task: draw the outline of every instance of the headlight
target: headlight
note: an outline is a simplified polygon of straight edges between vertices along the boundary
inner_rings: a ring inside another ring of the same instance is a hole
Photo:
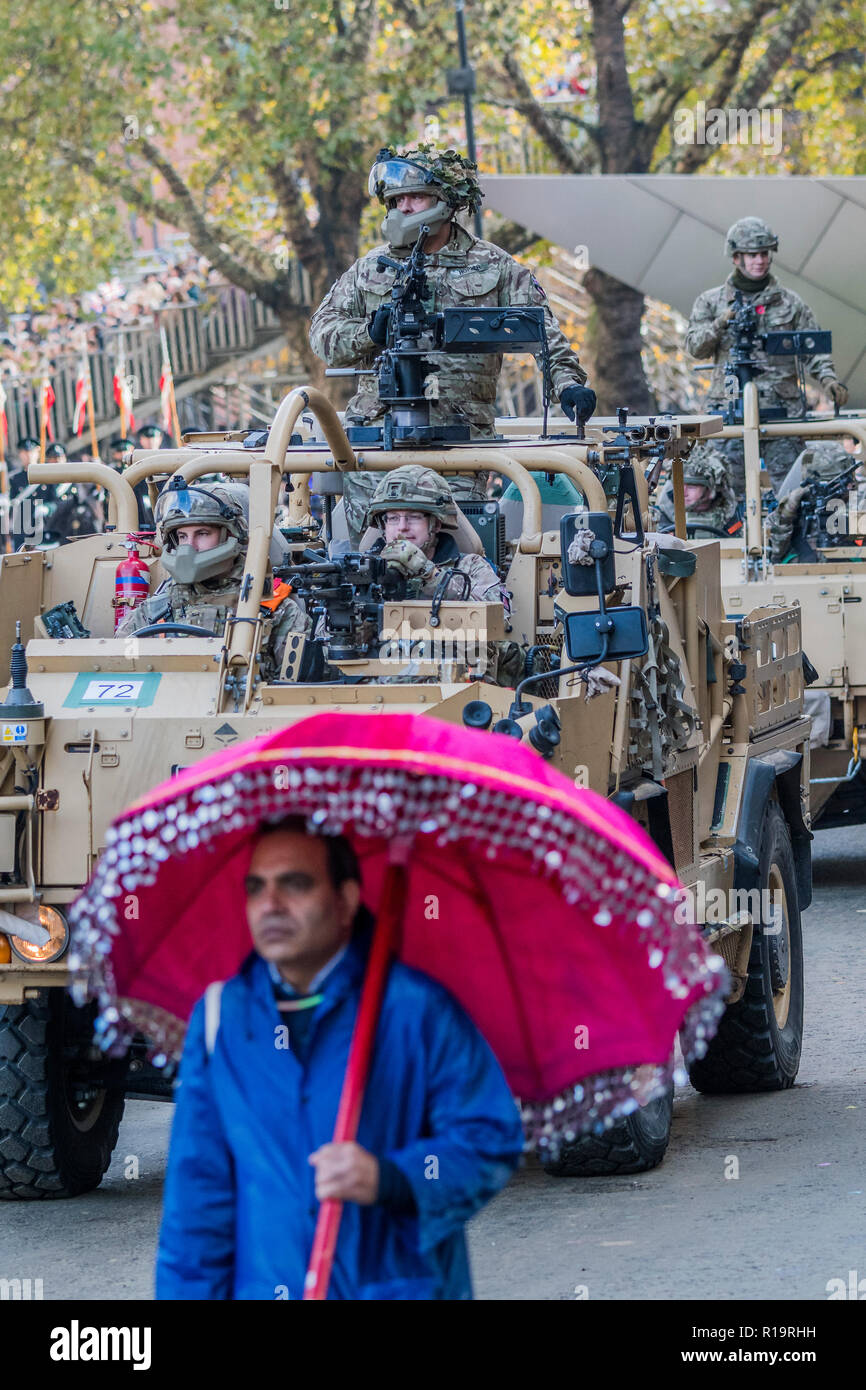
[[[50,939],[42,946],[37,946],[14,935],[9,937],[12,949],[19,958],[29,961],[43,963],[53,962],[61,958],[69,944],[69,928],[65,918],[56,908],[40,905],[38,909],[38,920],[40,925],[50,932]]]

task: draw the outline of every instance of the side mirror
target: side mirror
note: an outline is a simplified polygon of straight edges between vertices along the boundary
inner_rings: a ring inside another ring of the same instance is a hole
[[[576,664],[603,660],[623,661],[644,656],[648,650],[648,634],[645,610],[635,606],[609,608],[599,613],[569,613],[564,618],[566,648],[570,660]],[[605,634],[609,640],[605,651],[603,640]]]
[[[591,529],[597,540],[603,542],[608,551],[601,560],[600,570],[602,593],[611,593],[616,586],[615,559],[613,548],[613,528],[610,516],[605,512],[568,513],[560,520],[560,539],[563,583],[567,593],[576,597],[597,592],[597,573],[595,564],[573,564],[568,561],[568,551],[578,529]]]

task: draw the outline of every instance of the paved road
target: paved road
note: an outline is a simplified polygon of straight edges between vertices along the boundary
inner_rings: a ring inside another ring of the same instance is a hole
[[[672,1147],[659,1170],[631,1178],[555,1181],[529,1166],[471,1226],[470,1241],[477,1296],[483,1299],[798,1299],[825,1299],[827,1282],[855,1271],[866,1280],[866,1062],[863,1041],[863,1002],[866,990],[866,830],[819,833],[815,843],[815,901],[806,917],[807,1013],[804,1053],[797,1086],[785,1093],[743,1097],[701,1097],[688,1087],[677,1092]],[[114,1162],[99,1192],[65,1203],[4,1204],[0,1212],[0,1247],[5,1271],[44,1280],[44,1298],[130,1299],[151,1297],[151,1276],[171,1106],[129,1101]],[[740,1160],[737,1180],[724,1177],[729,1155]]]

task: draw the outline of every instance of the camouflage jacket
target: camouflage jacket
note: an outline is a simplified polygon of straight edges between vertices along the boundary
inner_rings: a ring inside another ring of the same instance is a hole
[[[426,307],[430,312],[453,306],[488,307],[526,304],[544,306],[553,385],[556,395],[569,384],[584,384],[587,375],[551,313],[543,289],[529,270],[496,245],[478,239],[455,223],[447,246],[427,259],[426,271],[429,295]],[[371,367],[379,351],[367,332],[369,317],[379,308],[389,304],[395,273],[391,268],[377,269],[377,257],[384,253],[395,259],[406,259],[411,251],[380,246],[358,260],[332,287],[311,319],[310,341],[314,351],[330,366]],[[454,355],[430,353],[438,380],[438,402],[431,400],[431,422],[466,419],[476,434],[492,434],[498,378],[503,358],[495,354]],[[383,414],[374,382],[368,379],[346,407],[346,415],[367,423]]]
[[[469,576],[470,588],[466,598],[462,598],[462,585],[454,579],[445,592],[445,601],[468,601],[503,604],[507,616],[510,612],[510,596],[504,588],[491,564],[483,555],[459,553],[453,535],[441,531],[434,558],[438,571],[427,580],[409,580],[407,587],[407,598],[433,597],[447,566]],[[479,633],[483,652],[479,651],[479,671],[483,679],[505,686],[515,686],[523,672],[524,654],[519,645],[510,640],[485,642]],[[410,662],[402,674],[375,678],[378,683],[394,684],[415,683],[418,679]],[[371,549],[375,554],[383,548],[384,543],[381,539]],[[439,677],[424,677],[421,683],[436,683]]]
[[[712,500],[710,507],[704,510],[687,510],[686,515],[687,524],[697,526],[706,526],[721,531],[727,531],[735,516],[737,500],[733,489],[728,482]],[[668,481],[664,486],[654,505],[660,522],[664,524],[675,525],[675,514],[672,482]]]
[[[791,496],[794,490],[814,480],[827,481],[836,477],[856,461],[839,443],[831,439],[813,441],[799,455],[785,480],[785,489],[778,506],[771,514],[768,527],[768,540],[771,558],[774,563],[780,563],[790,551],[800,509],[800,502]]]
[[[446,601],[468,601],[492,603],[503,603],[504,591],[501,583],[491,564],[483,555],[460,552],[450,531],[444,530],[439,533],[433,559],[436,570],[427,580],[409,579],[407,586],[407,597],[411,599],[433,597],[446,568],[453,568],[469,577],[470,589],[464,600],[462,598],[462,585],[455,579],[449,586],[445,596]],[[370,547],[371,553],[378,554],[384,549],[384,538],[380,538]]]
[[[724,363],[734,342],[730,323],[720,324],[719,319],[733,303],[735,291],[733,280],[730,276],[724,284],[700,294],[693,307],[685,337],[685,349],[692,357],[705,360],[712,358],[715,365],[705,403],[720,403],[726,400]],[[747,298],[760,315],[760,332],[792,331],[818,328],[818,324],[812,311],[796,293],[784,287],[771,275],[764,289]],[[783,406],[789,416],[798,414],[800,409],[795,357],[768,357],[756,342],[755,361],[765,369],[756,379],[760,406]],[[823,383],[838,380],[830,355],[817,354],[804,360],[805,371]]]
[[[182,622],[208,629],[216,636],[222,636],[227,617],[235,612],[239,597],[242,574],[232,573],[219,583],[213,581],[195,585],[184,585],[166,579],[151,596],[131,612],[117,631],[118,636],[129,637],[145,627],[158,622]],[[287,638],[293,632],[309,633],[311,625],[307,615],[294,599],[286,597],[273,613],[263,607],[262,612],[265,635],[261,651],[263,674],[270,679],[279,673]]]

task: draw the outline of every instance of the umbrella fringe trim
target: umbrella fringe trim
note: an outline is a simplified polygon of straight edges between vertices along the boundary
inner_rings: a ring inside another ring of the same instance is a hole
[[[557,880],[566,902],[584,909],[598,930],[628,933],[628,949],[646,949],[650,968],[658,969],[670,997],[684,1002],[697,991],[719,1001],[727,988],[727,971],[720,955],[708,955],[696,926],[675,916],[681,889],[660,879],[634,858],[624,863],[616,846],[600,838],[595,827],[580,818],[484,785],[456,784],[450,778],[432,773],[419,776],[401,768],[326,766],[293,767],[286,764],[254,767],[190,790],[172,802],[128,811],[111,826],[93,877],[70,913],[74,936],[69,958],[73,996],[78,1004],[95,997],[98,1002],[97,1041],[109,1055],[119,1055],[137,1030],[157,1038],[163,1063],[177,1054],[177,1028],[158,1027],[155,1006],[135,1005],[135,1016],[148,1009],[152,1032],[133,1022],[132,1001],[119,1001],[110,955],[114,938],[135,928],[120,911],[132,893],[155,884],[160,863],[196,851],[219,852],[222,837],[289,814],[305,816],[311,832],[337,834],[350,825],[359,836],[386,838],[419,834],[444,851],[457,840],[477,846],[480,861],[507,857],[530,873]],[[693,1044],[704,1043],[716,1016],[706,997],[687,1007],[686,1018],[695,1015]]]

